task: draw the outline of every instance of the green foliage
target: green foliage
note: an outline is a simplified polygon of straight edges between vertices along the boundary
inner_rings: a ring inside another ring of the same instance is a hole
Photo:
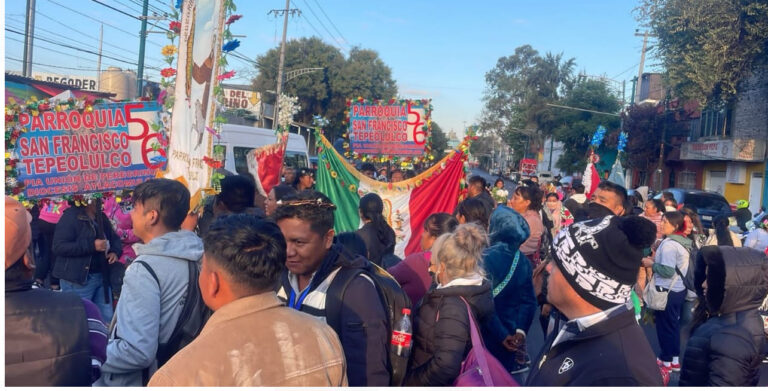
[[[447,137],[445,133],[442,129],[437,123],[437,122],[432,121],[431,140],[431,146],[433,153],[434,161],[438,161],[445,156],[445,150],[448,149],[448,141]]]
[[[642,0],[637,10],[638,20],[648,25],[658,39],[657,52],[667,72],[668,82],[678,95],[684,98],[698,100],[702,106],[712,103],[719,104],[731,101],[736,94],[738,83],[749,75],[755,64],[768,60],[768,3],[764,0]]]
[[[603,125],[609,133],[619,128],[620,124],[619,117],[600,114],[563,109],[557,111],[555,122],[559,124],[555,131],[555,139],[564,143],[566,147],[556,166],[567,173],[583,171],[586,165],[586,157],[590,140],[599,125]],[[617,113],[621,107],[618,98],[611,93],[605,83],[597,80],[586,80],[575,85],[566,98],[562,101],[563,105],[573,107],[609,113]]]
[[[487,87],[484,99],[485,104],[482,125],[482,129],[491,129],[514,149],[516,158],[522,157],[523,146],[529,136],[519,134],[521,129],[538,131],[536,137],[531,137],[530,146],[534,148],[542,143],[544,138],[552,134],[557,126],[557,115],[545,104],[557,102],[573,88],[574,80],[573,73],[575,62],[574,58],[564,59],[562,53],[558,54],[546,53],[543,57],[529,45],[517,47],[513,55],[499,58],[495,67],[486,74],[486,83]]]
[[[397,86],[391,75],[391,69],[380,59],[375,51],[353,47],[349,54],[349,58],[345,59],[339,49],[323,42],[318,37],[290,40],[286,44],[284,72],[305,68],[325,68],[324,71],[319,71],[297,77],[283,83],[283,92],[288,95],[298,97],[301,110],[295,117],[296,121],[312,125],[314,115],[320,115],[330,120],[329,126],[325,128],[327,137],[333,139],[343,133],[345,129],[343,123],[346,107],[346,99],[361,96],[370,99],[388,99],[397,95]],[[253,81],[256,91],[261,91],[265,101],[274,104],[275,95],[266,91],[275,91],[279,58],[279,46],[258,57],[257,61],[259,74]]]

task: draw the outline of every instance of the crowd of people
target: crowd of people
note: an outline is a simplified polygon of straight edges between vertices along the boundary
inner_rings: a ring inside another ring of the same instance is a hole
[[[588,197],[581,183],[563,186],[527,180],[508,193],[501,178],[490,187],[481,176],[469,177],[466,197],[452,212],[432,214],[424,221],[419,250],[400,259],[395,253],[395,233],[382,216],[383,199],[373,192],[362,196],[358,208],[362,224],[356,232],[334,231],[336,204],[315,189],[312,169],[284,170],[283,181],[261,198],[251,177],[233,174],[221,180],[221,192],[200,208],[189,210],[190,194],[180,182],[153,178],[125,194],[75,204],[43,202],[29,213],[14,199],[6,197],[6,386],[449,386],[463,375],[475,324],[486,349],[504,370],[529,386],[663,386],[672,372],[680,371],[680,385],[756,386],[768,336],[761,315],[768,315],[768,218],[742,242],[732,231],[727,217],[716,217],[706,232],[695,210],[678,207],[671,194],[656,200],[606,180]],[[652,315],[661,352],[656,356],[638,320],[643,312]],[[545,346],[531,346],[528,337],[537,312]],[[395,182],[408,178],[412,173],[389,169],[382,178]],[[665,297],[665,305],[647,309],[650,295]],[[368,163],[360,170],[375,179],[382,175]],[[682,355],[683,334],[689,335]]]

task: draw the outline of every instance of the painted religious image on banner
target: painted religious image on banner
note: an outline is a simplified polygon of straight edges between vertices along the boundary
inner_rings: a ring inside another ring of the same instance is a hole
[[[173,179],[184,178],[193,197],[201,189],[208,187],[211,173],[210,168],[204,164],[204,158],[210,155],[212,144],[213,121],[216,116],[214,98],[221,40],[222,18],[223,13],[222,0],[191,0],[183,2],[182,18],[179,45],[178,70],[175,88],[175,98],[173,110],[168,170],[164,176]]]
[[[157,170],[164,169],[166,159],[162,134],[152,130],[159,124],[166,123],[170,120],[155,102],[132,102],[94,105],[92,110],[45,111],[35,114],[27,112],[19,114],[18,126],[23,128],[10,155],[15,161],[17,180],[24,185],[22,195],[30,199],[54,197],[71,194],[96,193],[132,188],[154,177]]]
[[[428,143],[430,135],[430,100],[419,100],[366,101],[361,99],[349,103],[349,122],[348,126],[349,148],[351,152],[360,155],[368,155],[412,157],[424,155],[428,148]]]

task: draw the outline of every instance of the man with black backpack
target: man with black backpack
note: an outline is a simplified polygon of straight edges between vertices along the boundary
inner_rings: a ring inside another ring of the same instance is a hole
[[[340,245],[333,243],[335,206],[324,194],[311,190],[306,190],[294,196],[282,200],[273,216],[285,237],[287,246],[286,269],[283,273],[277,296],[290,307],[325,320],[339,336],[346,357],[349,386],[390,386],[392,371],[388,350],[391,328],[388,313],[390,308],[379,284],[375,282],[378,277],[373,276],[371,264],[362,256],[353,256]]]
[[[152,179],[136,187],[133,194],[134,206],[131,215],[134,232],[144,244],[137,247],[137,259],[126,269],[120,301],[117,306],[107,350],[107,359],[102,368],[102,377],[93,385],[98,386],[144,386],[158,366],[158,358],[166,359],[176,352],[180,346],[168,346],[171,339],[178,339],[179,332],[177,324],[187,325],[183,312],[190,312],[190,305],[199,302],[198,275],[199,263],[203,253],[203,244],[201,239],[191,231],[179,230],[186,216],[190,202],[190,192],[179,182],[167,179]]]

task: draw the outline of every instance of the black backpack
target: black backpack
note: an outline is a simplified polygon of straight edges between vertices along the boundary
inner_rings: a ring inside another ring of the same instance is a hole
[[[327,324],[337,331],[341,330],[340,317],[344,292],[351,281],[361,274],[369,277],[374,283],[379,293],[380,298],[387,312],[387,326],[388,336],[392,335],[393,329],[403,318],[402,312],[403,308],[412,308],[410,299],[397,282],[386,270],[368,261],[368,266],[363,268],[342,267],[334,278],[328,289],[325,309]],[[390,382],[390,386],[403,386],[409,362],[409,357],[398,356],[395,346],[390,343],[388,346]],[[413,326],[413,319],[411,315],[411,321]]]
[[[156,358],[158,362],[158,369],[162,366],[175,354],[190,343],[198,336],[208,319],[213,313],[205,304],[201,295],[198,282],[199,272],[199,264],[196,262],[187,262],[189,273],[189,281],[183,305],[182,311],[169,339],[166,343],[159,343]],[[160,282],[154,270],[144,261],[133,261],[143,265],[160,286]],[[144,386],[149,382],[149,368],[144,370]]]

